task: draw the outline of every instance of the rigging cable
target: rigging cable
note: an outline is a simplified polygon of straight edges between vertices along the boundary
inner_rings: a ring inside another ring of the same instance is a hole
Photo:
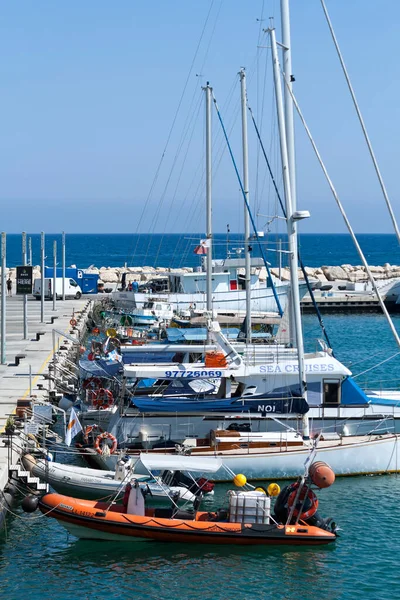
[[[353,378],[354,379],[369,372],[370,371],[378,367],[391,360],[400,354],[400,352],[396,352],[395,354],[387,358],[373,366],[365,370],[364,371],[352,376]]]
[[[355,246],[378,300],[384,314],[397,344],[400,348],[400,337],[389,314],[385,304],[367,261],[355,234],[342,204],[336,190],[330,177],[313,138],[297,101],[289,85],[285,81],[295,107],[309,139],[328,184],[334,198]]]
[[[159,176],[160,172],[175,125],[186,91],[200,48],[208,23],[214,4],[215,0],[212,0],[202,29],[201,33],[189,70],[178,104],[167,138],[163,151],[156,169],[156,171],[141,214],[136,229],[136,233],[138,236],[133,254],[134,256],[137,250],[140,238],[140,234],[137,234],[146,211],[155,186]]]
[[[369,151],[385,200],[396,234],[398,242],[400,243],[400,234],[394,213],[391,204],[374,152],[367,131],[360,109],[358,105],[354,90],[352,86],[348,72],[331,22],[324,0],[320,0],[327,22],[344,74],[358,117]]]
[[[267,260],[261,243],[250,207],[244,190],[243,185],[233,154],[231,147],[217,103],[214,94],[212,94],[214,104],[219,121],[221,125],[227,146],[240,187],[241,192],[249,215],[254,232],[255,237],[259,246],[260,252],[270,280],[274,297],[276,302],[279,314],[282,318],[283,312],[271,274]]]
[[[315,297],[310,282],[300,255],[298,250],[298,258],[300,265],[307,287],[309,293],[323,334],[330,348],[332,348],[319,308],[316,302]],[[266,154],[264,146],[256,123],[253,114],[251,107],[248,104],[248,109],[250,113],[255,130],[264,156],[278,200],[284,217],[287,218],[286,211],[283,204],[268,158]]]
[[[198,91],[196,86],[188,111],[185,123],[178,146],[170,173],[161,196],[156,214],[153,220],[153,233],[160,215],[161,207],[165,198],[166,192],[172,176],[172,173],[177,163],[178,156],[182,151],[185,140],[189,133],[190,121],[193,122],[194,106]],[[175,188],[175,192],[170,203],[170,208],[167,212],[167,218],[164,222],[164,227],[157,251],[156,258],[153,263],[156,267],[159,254],[160,254],[168,221],[171,214],[172,207],[175,202],[184,165],[189,155],[189,146],[194,133],[194,122],[188,146],[184,155],[177,182]],[[214,19],[214,24],[208,41],[200,71],[200,75],[195,75],[201,77],[208,55],[209,51],[214,35],[223,3],[221,2]],[[149,240],[148,249],[150,248],[151,240]],[[201,101],[197,109],[200,109]]]

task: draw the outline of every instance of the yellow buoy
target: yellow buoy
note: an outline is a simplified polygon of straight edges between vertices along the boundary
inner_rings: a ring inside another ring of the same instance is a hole
[[[272,483],[268,486],[267,491],[269,495],[270,496],[274,497],[280,494],[280,487],[279,485],[275,483]]]
[[[233,480],[234,484],[238,487],[242,487],[247,483],[247,479],[245,475],[241,474],[236,474]]]
[[[116,330],[113,328],[109,328],[108,330],[107,328],[106,335],[109,337],[115,337],[117,334]]]
[[[258,492],[262,492],[263,494],[267,494],[266,490],[262,487],[258,487],[254,489],[256,490],[254,491]]]

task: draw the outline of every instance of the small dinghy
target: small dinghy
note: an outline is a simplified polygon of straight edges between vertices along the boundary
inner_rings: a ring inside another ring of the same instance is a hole
[[[136,474],[130,460],[122,456],[117,462],[115,471],[107,471],[54,462],[43,459],[37,459],[29,454],[22,457],[24,467],[34,476],[50,484],[55,491],[61,494],[83,499],[104,501],[120,499],[124,496],[126,485],[133,477],[144,494],[155,500],[173,500],[177,503],[184,502],[194,502],[199,492],[210,496],[213,492],[214,484],[202,477],[197,478],[187,475],[180,470],[171,470],[159,465],[156,457],[151,463],[153,471],[160,471],[160,475],[154,474],[145,466],[146,474]],[[202,474],[207,472],[207,461],[199,461],[198,469],[194,465],[194,471],[201,469]]]
[[[318,500],[313,488],[329,487],[336,476],[327,464],[319,462],[311,466],[299,480],[280,491],[278,484],[270,484],[267,490],[260,488],[243,491],[229,491],[229,506],[213,512],[203,512],[199,510],[201,495],[196,499],[192,510],[182,510],[175,505],[168,509],[146,507],[145,498],[138,482],[133,481],[126,491],[123,505],[83,500],[57,494],[46,494],[40,500],[36,497],[26,497],[21,506],[27,512],[32,512],[38,507],[44,515],[56,519],[72,534],[83,539],[96,539],[122,541],[143,541],[148,540],[193,543],[250,545],[278,545],[283,544],[312,545],[332,543],[336,538],[336,526],[331,519],[323,519],[317,514]],[[235,484],[242,487],[247,483],[244,475],[237,475],[234,479]],[[271,507],[271,499],[276,496],[275,507]]]

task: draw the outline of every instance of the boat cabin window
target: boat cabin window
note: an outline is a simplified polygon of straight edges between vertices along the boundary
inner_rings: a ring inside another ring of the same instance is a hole
[[[341,387],[341,383],[340,379],[323,379],[323,401],[324,405],[336,405],[340,404]]]
[[[154,304],[153,302],[146,302],[143,304],[143,308],[146,309],[152,309]]]
[[[238,285],[240,290],[245,290],[246,288],[246,280],[244,275],[238,274]]]
[[[156,304],[155,309],[161,311],[162,309],[162,308],[161,304]]]

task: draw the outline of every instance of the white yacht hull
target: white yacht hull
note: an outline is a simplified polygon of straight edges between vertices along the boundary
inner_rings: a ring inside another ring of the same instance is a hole
[[[400,472],[400,435],[385,435],[377,437],[356,436],[330,442],[321,442],[316,452],[316,460],[325,461],[331,466],[337,476],[348,476],[391,473]],[[244,473],[249,480],[294,479],[304,468],[304,463],[309,453],[308,448],[303,446],[299,448],[287,447],[262,450],[257,449],[217,452],[196,452],[194,456],[214,456],[235,473]],[[113,468],[113,456],[105,458],[97,455],[98,463],[101,468]],[[213,481],[229,481],[226,470],[222,468],[213,475]],[[136,467],[140,474],[140,464]],[[131,455],[133,460],[136,455]]]
[[[114,292],[113,299],[118,303],[122,303],[126,306],[132,303],[132,307],[142,309],[145,303],[150,302],[154,296],[169,303],[174,311],[179,312],[192,309],[198,311],[203,311],[207,309],[207,305],[206,294],[201,292],[195,293],[158,293],[153,295],[146,293],[122,292]],[[231,311],[246,311],[246,294],[245,290],[238,290],[234,291],[213,292],[213,310],[222,312]],[[262,312],[277,313],[278,309],[272,288],[262,287],[252,289],[251,296],[251,308],[252,312]],[[285,310],[288,288],[288,284],[282,284],[275,287],[282,309]]]

